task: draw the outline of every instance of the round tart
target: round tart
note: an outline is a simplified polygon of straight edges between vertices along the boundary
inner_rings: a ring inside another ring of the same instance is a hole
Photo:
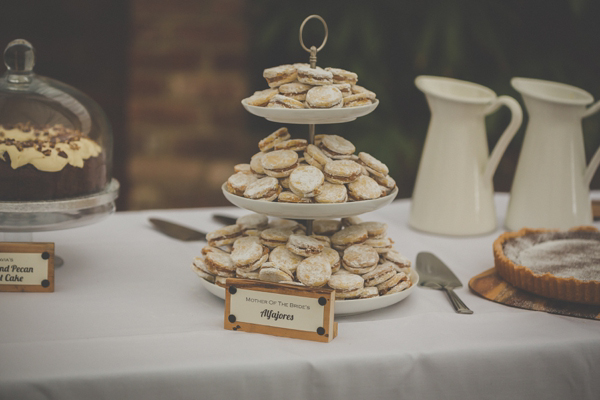
[[[509,232],[501,235],[494,243],[493,247],[496,270],[502,278],[517,287],[542,296],[572,302],[600,305],[600,271],[598,267],[600,258],[600,233],[596,228],[587,226],[574,228],[568,231],[539,230],[524,228],[517,232]]]

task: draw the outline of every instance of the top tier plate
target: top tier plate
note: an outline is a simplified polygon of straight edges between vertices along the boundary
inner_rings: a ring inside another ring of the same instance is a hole
[[[245,100],[242,100],[243,107],[249,112],[273,122],[281,123],[302,124],[330,124],[348,122],[352,121],[359,117],[364,116],[372,112],[380,104],[377,98],[372,104],[363,106],[331,109],[285,109],[261,107],[248,105]]]

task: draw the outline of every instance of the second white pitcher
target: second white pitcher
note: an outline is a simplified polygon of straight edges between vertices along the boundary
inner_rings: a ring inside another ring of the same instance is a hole
[[[498,96],[489,88],[473,83],[450,78],[430,76],[418,76],[415,81],[416,86],[425,94],[431,112],[431,116],[412,199],[409,224],[416,229],[432,233],[447,235],[474,235],[487,233],[496,230],[497,220],[493,196],[494,192],[492,178],[502,156],[521,124],[523,116],[519,103],[510,96]],[[508,106],[512,115],[511,120],[492,151],[489,155],[485,123],[485,116],[497,110],[502,105]]]

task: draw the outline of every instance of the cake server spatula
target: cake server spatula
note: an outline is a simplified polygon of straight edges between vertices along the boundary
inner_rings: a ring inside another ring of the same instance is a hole
[[[456,294],[452,289],[462,287],[461,282],[445,263],[441,261],[438,257],[431,253],[427,252],[422,252],[417,255],[416,262],[416,269],[420,277],[418,285],[434,289],[445,290],[457,313],[466,314],[474,314]]]

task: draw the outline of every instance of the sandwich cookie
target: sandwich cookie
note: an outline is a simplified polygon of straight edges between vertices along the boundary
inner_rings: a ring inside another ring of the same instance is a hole
[[[324,247],[322,253],[320,254],[327,258],[330,263],[331,267],[332,273],[335,273],[339,271],[341,267],[341,258],[337,250],[333,249],[330,247]]]
[[[319,148],[313,144],[308,144],[305,153],[304,151],[304,156],[305,160],[308,164],[323,170],[325,165],[332,160]]]
[[[242,231],[238,225],[229,225],[216,230],[209,233],[206,236],[207,243],[211,246],[215,247],[219,247],[232,244],[236,241],[236,239],[242,236]],[[207,255],[211,252],[207,252],[206,256]]]
[[[396,273],[391,263],[383,263],[385,264],[380,264],[373,270],[361,276],[364,278],[365,286],[372,287],[376,286],[392,278]]]
[[[308,144],[306,139],[290,139],[285,141],[281,142],[275,144],[274,150],[292,150],[298,152],[302,152],[306,150]]]
[[[372,104],[372,100],[370,99],[368,94],[364,93],[360,93],[358,94],[354,94],[344,97],[343,106],[345,108],[356,107],[368,105]],[[268,107],[276,96],[269,102]]]
[[[276,247],[270,252],[268,261],[276,266],[284,268],[289,271],[295,274],[298,264],[305,258],[289,251],[285,245],[281,245]]]
[[[202,248],[201,253],[202,255],[206,255],[209,252],[213,251],[220,252],[228,254],[230,254],[218,247],[210,246],[211,245],[207,245]],[[238,238],[234,239],[237,240],[237,239]]]
[[[360,293],[361,293],[364,286],[364,280],[361,276],[352,274],[333,274],[329,279],[327,284],[331,288],[335,290],[335,299],[350,299],[359,297]]]
[[[386,223],[374,221],[368,222],[362,222],[358,224],[366,229],[370,238],[381,238],[385,237],[387,230],[388,225]]]
[[[312,203],[313,199],[309,197],[302,197],[291,191],[283,191],[279,194],[278,198],[278,202],[291,203],[301,203],[305,204]]]
[[[325,70],[331,72],[332,74],[333,83],[336,84],[346,83],[347,84],[354,85],[357,83],[358,77],[356,73],[345,70],[344,69],[327,67]]]
[[[234,167],[234,172],[236,173],[240,173],[253,174],[253,172],[250,166],[250,164],[246,163],[242,163],[240,164],[236,164]]]
[[[363,222],[363,221],[360,217],[356,216],[353,216],[349,217],[345,217],[341,219],[341,222],[344,227],[347,227],[353,225],[357,225]]]
[[[324,182],[324,183],[319,189],[318,194],[314,198],[317,203],[345,203],[348,199],[348,195],[346,186],[342,184],[336,184],[328,182]]]
[[[261,268],[259,274],[259,279],[265,281],[273,282],[278,283],[285,283],[292,282],[294,279],[293,274],[282,266],[277,266],[270,262],[265,262]]]
[[[226,183],[226,187],[229,192],[239,196],[243,196],[246,189],[250,184],[258,180],[257,176],[253,174],[249,174],[241,172],[237,172],[229,177]]]
[[[376,94],[373,92],[359,85],[356,85],[356,84],[352,86],[352,92],[355,94],[361,94],[366,93],[368,97],[372,100],[375,100],[376,98]]]
[[[372,247],[361,244],[356,244],[345,249],[342,258],[342,265],[344,269],[356,274],[362,275],[372,271],[377,267],[379,260],[379,255]]]
[[[375,199],[381,197],[382,193],[380,186],[378,185],[376,181],[369,177],[364,175],[361,175],[354,181],[347,185],[348,191],[349,199],[356,201],[363,200],[368,200]]]
[[[295,81],[298,75],[297,70],[294,66],[289,64],[279,66],[266,69],[263,72],[263,76],[267,82],[268,86],[272,88],[278,87],[286,83]]]
[[[192,270],[200,277],[214,284],[215,279],[215,275],[210,272],[206,266],[204,261],[204,257],[195,257],[192,266]]]
[[[264,169],[262,166],[262,157],[263,157],[265,153],[261,152],[258,153],[252,156],[249,164],[252,172],[260,177],[264,177],[265,173],[264,174]]]
[[[338,89],[330,85],[325,86],[315,86],[308,91],[306,97],[306,105],[312,109],[324,109],[339,108],[343,107],[344,103],[342,92]]]
[[[266,89],[261,91],[257,91],[251,96],[245,99],[245,100],[248,105],[255,106],[263,107],[267,105],[272,98],[280,92],[276,89]]]
[[[379,293],[376,287],[367,287],[363,288],[358,298],[363,299],[377,297],[379,296]]]
[[[309,85],[331,85],[333,82],[333,74],[330,72],[318,67],[316,68],[305,67],[301,66],[302,67],[297,68],[297,76],[298,82]]]
[[[356,150],[355,146],[349,141],[342,137],[337,135],[325,135],[322,140],[319,146],[325,154],[331,158],[336,159],[349,159]]]
[[[262,230],[267,228],[268,224],[268,218],[266,215],[255,213],[251,213],[253,214],[248,214],[238,218],[237,217],[236,224],[244,231],[252,229],[253,230]]]
[[[247,271],[240,268],[236,269],[236,278],[249,279],[259,280],[259,270],[249,271]]]
[[[266,137],[259,141],[258,146],[260,151],[264,153],[269,151],[273,149],[274,145],[280,142],[290,139],[291,135],[286,127],[282,127],[277,130]]]
[[[353,225],[345,228],[331,236],[332,247],[336,249],[341,251],[353,245],[360,244],[364,242],[368,239],[368,235],[367,231],[364,227]]]
[[[289,176],[289,187],[292,192],[301,197],[313,197],[319,193],[319,189],[324,182],[324,174],[318,168],[308,165],[306,166],[298,166]]]
[[[388,252],[392,247],[393,243],[391,239],[387,237],[382,237],[384,238],[370,238],[365,241],[364,244],[372,247],[380,254],[384,254]]]
[[[217,276],[215,277],[215,281],[214,283],[218,286],[225,288],[226,286],[226,281],[228,277]]]
[[[269,108],[295,109],[303,109],[307,106],[302,102],[294,99],[290,97],[282,96],[284,95],[277,94],[270,100],[266,107]]]
[[[264,262],[268,259],[269,253],[269,249],[253,237],[245,237],[239,239],[234,243],[233,250],[231,254],[231,259],[238,270],[240,269],[247,272],[254,271],[261,267]]]
[[[353,182],[362,177],[362,170],[360,165],[352,160],[333,160],[325,165],[323,172],[326,180],[331,183],[336,184],[345,184]]]
[[[399,272],[403,272],[408,275],[410,273],[411,265],[411,261],[406,257],[396,250],[391,248],[388,252],[383,255],[383,259],[387,262],[391,262],[394,266],[395,270]]]
[[[313,233],[308,237],[310,237],[317,240],[322,243],[324,247],[331,247],[331,240],[328,236],[322,235],[318,235]]]
[[[411,285],[408,282],[397,288],[393,290],[396,286],[401,284],[403,282],[408,281],[408,277],[404,273],[400,272],[396,272],[391,278],[377,285],[378,290],[380,295],[384,295],[389,294],[396,293],[405,289]]]
[[[289,150],[278,150],[266,153],[262,157],[261,161],[265,174],[271,177],[278,178],[289,176],[298,165],[298,155],[295,151]]]
[[[279,94],[296,100],[302,102],[306,101],[306,95],[308,91],[313,86],[297,82],[293,82],[291,83],[284,84],[279,87]]]
[[[216,252],[210,252],[206,254],[204,261],[207,268],[212,274],[222,277],[234,277],[235,273],[236,267],[232,260],[230,255]]]
[[[299,281],[305,285],[311,287],[322,287],[327,283],[332,274],[330,262],[324,255],[320,254],[318,255],[310,256],[299,263],[296,272],[296,276]]]
[[[278,180],[273,177],[265,177],[258,180],[247,187],[244,193],[244,197],[256,200],[271,201],[275,200],[281,191],[281,187]]]
[[[384,177],[383,178],[375,175],[370,176],[381,186],[385,188],[386,188],[388,193],[392,191],[396,186],[396,182],[395,181],[392,177],[388,175]]]
[[[271,228],[287,229],[292,230],[294,234],[298,234],[307,230],[303,225],[296,221],[288,219],[274,219],[270,221],[269,226]]]
[[[334,84],[331,86],[335,87],[341,91],[342,95],[344,98],[353,94],[351,89],[352,85],[348,83],[340,83],[338,84]]]
[[[291,235],[288,239],[286,247],[289,251],[297,255],[304,257],[308,257],[319,254],[323,251],[324,246],[322,242],[314,238],[308,236],[298,235]]]
[[[274,228],[267,228],[261,232],[260,237],[260,242],[264,245],[272,249],[278,246],[286,244],[290,236],[294,234],[292,230],[288,229]]]
[[[369,173],[378,177],[381,179],[385,178],[389,173],[388,167],[383,163],[374,157],[369,154],[361,151],[358,155],[358,163],[364,166]]]
[[[330,236],[342,229],[342,224],[340,220],[332,219],[320,219],[313,221],[313,233],[319,235],[323,235]]]

